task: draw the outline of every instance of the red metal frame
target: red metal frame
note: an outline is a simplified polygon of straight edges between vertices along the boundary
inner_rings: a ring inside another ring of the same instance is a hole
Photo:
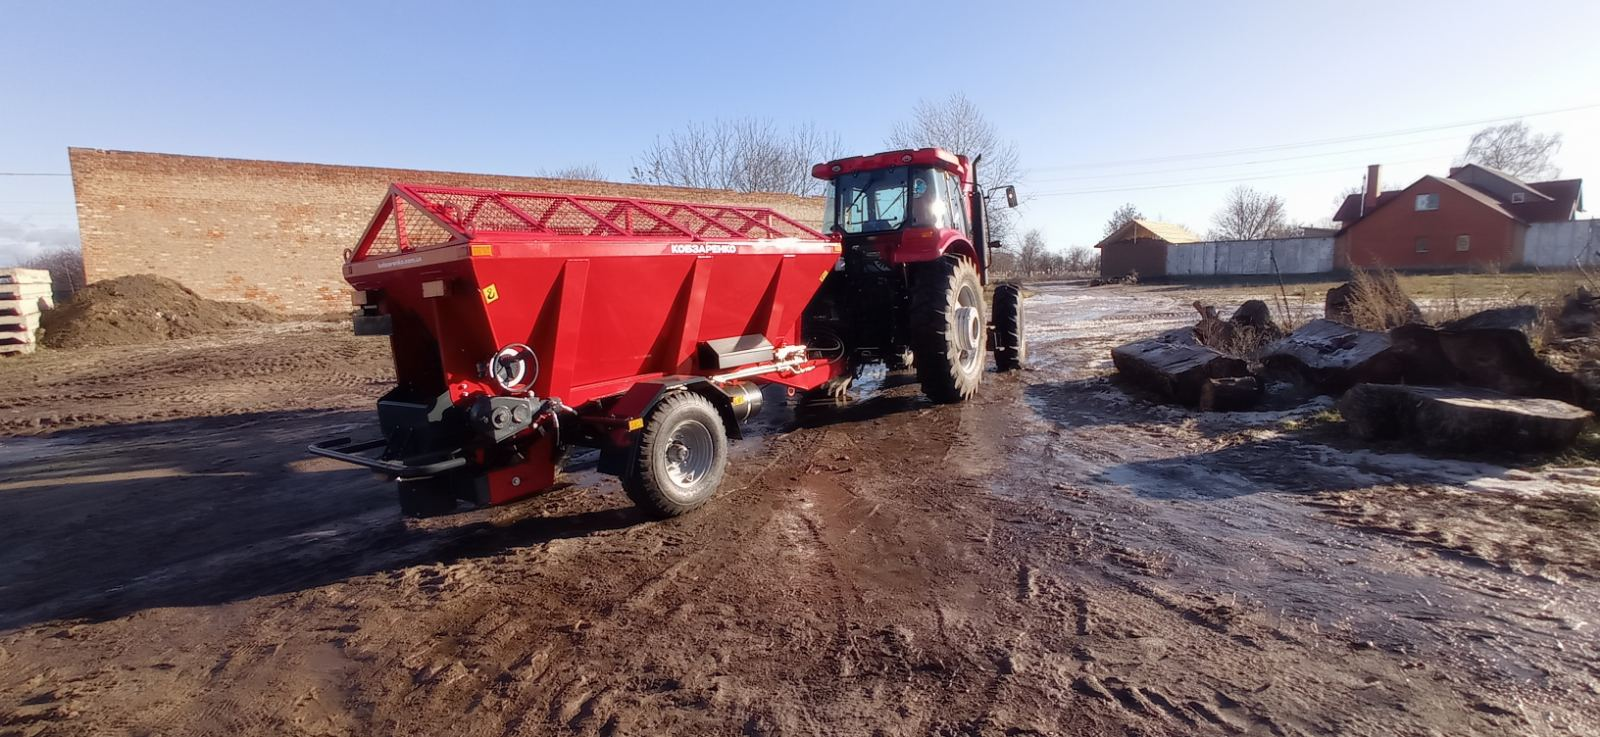
[[[493,240],[496,235],[603,238],[618,238],[636,242],[645,239],[703,242],[722,240],[826,239],[817,231],[769,208],[585,195],[506,191],[394,183],[349,260],[353,263],[380,256],[465,244],[481,238]],[[427,223],[443,230],[442,236],[419,243],[416,219],[409,216],[412,211],[425,217]]]

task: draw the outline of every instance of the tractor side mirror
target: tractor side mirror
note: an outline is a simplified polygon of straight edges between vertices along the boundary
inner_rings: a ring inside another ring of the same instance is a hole
[[[990,249],[999,249],[1004,248],[1004,244],[998,240],[993,240],[988,243]]]
[[[1015,188],[1013,185],[1006,185],[1005,190],[1007,205],[1010,208],[1014,208],[1018,206],[1018,200]]]

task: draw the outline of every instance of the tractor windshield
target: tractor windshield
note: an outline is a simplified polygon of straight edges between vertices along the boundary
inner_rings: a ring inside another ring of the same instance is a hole
[[[897,230],[907,225],[914,227],[952,227],[953,211],[959,211],[959,204],[952,209],[950,201],[953,180],[949,174],[926,167],[901,167],[846,173],[829,183],[829,205],[824,231],[854,234]]]
[[[852,234],[897,230],[905,223],[911,184],[910,168],[902,166],[876,170],[854,172],[841,175],[831,182],[832,197],[825,225],[826,231]]]

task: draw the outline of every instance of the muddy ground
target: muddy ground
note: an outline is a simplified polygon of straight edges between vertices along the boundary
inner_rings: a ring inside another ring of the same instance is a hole
[[[1600,733],[1598,473],[1588,468],[1516,468],[1357,448],[1320,419],[1324,402],[1286,412],[1201,415],[1152,404],[1107,380],[1111,344],[1192,320],[1183,298],[1153,288],[1053,286],[1030,298],[1033,368],[1019,375],[991,375],[975,402],[935,408],[904,385],[803,429],[776,410],[740,445],[722,495],[703,511],[667,523],[641,520],[616,485],[577,455],[566,486],[527,503],[415,523],[398,519],[389,487],[366,473],[305,456],[306,442],[363,426],[388,376],[384,345],[325,324],[286,324],[137,348],[52,352],[0,365],[0,735],[162,734],[763,735],[1528,735]]]

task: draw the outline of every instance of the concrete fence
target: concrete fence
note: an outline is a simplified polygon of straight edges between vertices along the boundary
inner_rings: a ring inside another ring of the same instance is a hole
[[[1532,268],[1569,269],[1579,265],[1586,267],[1600,265],[1600,220],[1589,219],[1558,222],[1534,223],[1529,226],[1524,241],[1524,254],[1522,266]]]
[[[1228,275],[1311,274],[1331,272],[1334,267],[1335,238],[1331,237],[1310,237],[1261,240],[1205,242],[1169,245],[1166,254],[1166,275],[1174,277]]]

